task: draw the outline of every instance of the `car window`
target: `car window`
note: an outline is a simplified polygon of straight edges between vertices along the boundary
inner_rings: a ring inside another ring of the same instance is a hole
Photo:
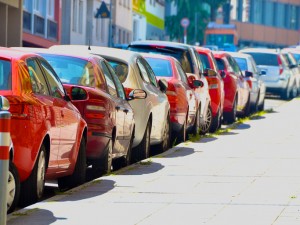
[[[233,57],[229,56],[227,58],[229,63],[233,70],[236,75],[241,75],[241,73],[240,69],[238,65],[234,59]]]
[[[51,91],[51,95],[58,98],[63,98],[64,96],[64,89],[61,83],[61,82],[51,66],[44,60],[42,59],[40,59],[41,65],[45,72],[46,77],[49,83]]]
[[[250,63],[250,64],[252,67],[252,69],[254,73],[258,73],[257,65],[256,64],[252,56],[249,57]]]
[[[108,61],[110,65],[113,69],[114,71],[121,83],[124,83],[128,75],[128,65],[122,62],[109,60]]]
[[[104,62],[105,65],[108,69],[109,70],[112,77],[116,86],[119,97],[123,98],[121,99],[126,99],[126,96],[123,85],[122,84],[118,78],[115,72],[111,66],[108,62]]]
[[[12,83],[11,75],[12,77],[11,70],[11,62],[6,60],[1,59],[0,62],[0,90],[11,90],[12,86],[11,81]]]
[[[188,84],[188,81],[186,73],[184,72],[182,66],[177,62],[175,62],[175,65],[178,72],[180,76],[180,78],[184,83]]]
[[[212,59],[212,63],[214,68],[211,69],[215,69],[217,72],[219,70],[216,60],[212,53],[210,53],[210,58]]]
[[[105,78],[108,88],[108,90],[109,94],[115,97],[118,97],[118,94],[117,89],[114,82],[112,77],[109,71],[106,66],[102,64],[102,61],[101,63],[101,67],[103,71]]]
[[[44,95],[49,95],[49,92],[45,78],[43,74],[39,65],[38,64],[37,59],[31,58],[30,58],[26,60],[26,65],[27,63],[28,70],[30,77],[32,88],[33,93]]]
[[[138,68],[139,68],[142,79],[147,82],[150,83],[150,80],[148,76],[146,68],[144,66],[140,60],[139,58],[137,61]]]
[[[95,74],[94,70],[93,65],[92,63],[85,59],[81,59],[76,57],[66,56],[47,54],[41,54],[50,64],[58,75],[62,82],[63,83],[69,84],[80,85],[90,87],[98,87],[102,84],[98,84],[95,79]]]
[[[245,58],[235,57],[234,58],[242,71],[244,71],[249,70],[247,64],[247,60]]]
[[[193,53],[196,58],[196,62],[197,66],[198,67],[200,72],[203,73],[204,70],[204,68],[205,70],[204,65],[199,55],[195,49],[193,49]]]
[[[152,69],[156,76],[167,77],[172,77],[173,75],[170,61],[165,59],[161,59],[155,58],[145,57],[146,60],[150,65]]]
[[[225,70],[225,64],[223,60],[219,58],[216,58],[217,65],[220,71],[221,70]]]
[[[276,54],[262,53],[250,52],[246,52],[246,53],[251,55],[255,61],[257,65],[276,66],[278,66],[278,58]]]
[[[200,53],[198,54],[200,59],[201,59],[202,63],[203,63],[204,69],[211,69],[210,66],[209,60],[207,55],[203,53]]]
[[[146,69],[148,73],[148,78],[149,76],[150,83],[156,87],[158,87],[156,78],[154,73],[151,67],[148,63],[144,58],[142,58],[140,59],[143,64],[144,64]]]

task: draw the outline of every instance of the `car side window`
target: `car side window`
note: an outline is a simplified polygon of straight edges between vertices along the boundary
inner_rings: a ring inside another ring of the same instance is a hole
[[[114,81],[110,72],[106,66],[103,61],[98,62],[100,63],[101,67],[105,77],[108,88],[108,90],[109,94],[115,97],[118,97],[118,94],[117,89],[115,85]]]
[[[235,60],[231,57],[228,57],[228,61],[232,68],[234,72],[238,75],[242,76],[242,74],[238,65]]]
[[[185,72],[184,72],[182,67],[181,66],[178,62],[175,62],[176,68],[179,74],[180,78],[184,83],[188,84],[187,76]]]
[[[148,72],[148,76],[151,83],[152,84],[157,87],[158,87],[156,77],[154,72],[149,64],[145,59],[140,59],[142,60],[144,65],[145,65],[145,67]]]
[[[123,86],[121,82],[117,76],[114,70],[110,64],[106,62],[104,62],[105,65],[108,69],[115,83],[119,97],[123,98],[121,99],[126,99],[126,97]]]
[[[137,64],[140,71],[141,77],[142,75],[143,80],[149,83],[150,83],[150,79],[149,79],[147,71],[145,67],[139,58],[138,60],[137,58]]]
[[[191,63],[191,60],[186,51],[183,51],[181,56],[180,58],[180,62],[182,66],[182,67],[186,73],[192,73],[193,71],[192,67],[190,61]]]
[[[64,89],[62,84],[59,78],[50,65],[45,60],[41,59],[40,60],[41,65],[44,70],[45,74],[50,86],[51,92],[50,94],[54,97],[61,98],[65,97],[64,96]]]
[[[38,64],[37,59],[33,58],[28,58],[26,61],[26,63],[30,77],[32,89],[33,93],[38,94],[45,95],[49,95],[49,92],[45,78],[39,65]]]

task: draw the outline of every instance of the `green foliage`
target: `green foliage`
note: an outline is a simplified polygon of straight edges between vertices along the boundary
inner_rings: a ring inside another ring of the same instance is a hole
[[[184,28],[180,24],[181,18],[189,18],[190,23],[187,29],[187,43],[192,44],[196,42],[203,43],[204,31],[207,25],[209,16],[207,12],[203,8],[202,1],[192,0],[167,0],[167,2],[172,2],[176,5],[178,10],[176,15],[168,16],[165,19],[165,25],[167,32],[170,36],[170,40],[175,40],[179,42],[183,42]]]

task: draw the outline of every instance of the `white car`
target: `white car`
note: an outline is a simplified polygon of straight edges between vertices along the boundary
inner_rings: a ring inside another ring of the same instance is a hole
[[[243,53],[231,52],[227,52],[235,59],[239,66],[243,74],[244,74],[248,83],[250,87],[250,108],[252,112],[260,111],[264,109],[265,95],[266,91],[266,87],[262,77],[266,74],[265,73],[260,71],[257,67],[257,66],[252,56],[248,54]],[[252,73],[251,77],[245,75],[247,73]]]

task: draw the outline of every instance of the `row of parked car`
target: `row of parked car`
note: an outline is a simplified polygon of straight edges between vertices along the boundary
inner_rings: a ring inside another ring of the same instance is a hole
[[[259,52],[235,53],[212,51],[206,48],[171,42],[153,41],[138,41],[130,44],[127,50],[94,46],[74,45],[61,45],[48,48],[0,48],[0,80],[1,110],[10,107],[11,117],[11,140],[8,189],[8,213],[12,212],[18,204],[27,205],[35,202],[43,197],[45,180],[57,180],[60,189],[65,190],[86,182],[86,170],[89,165],[95,178],[109,172],[149,157],[153,149],[163,152],[173,145],[186,141],[190,134],[203,134],[215,132],[223,123],[233,123],[237,117],[244,117],[264,108],[266,89],[274,87],[266,85],[269,78],[275,80],[272,71],[265,62],[260,69],[256,64],[263,60],[272,60],[272,57],[261,57]],[[287,98],[296,96],[299,92],[299,78],[292,79],[292,74],[285,71],[287,60],[277,52],[273,52],[278,63],[279,83],[287,82],[283,96]],[[298,67],[287,66],[294,71],[296,77]]]

